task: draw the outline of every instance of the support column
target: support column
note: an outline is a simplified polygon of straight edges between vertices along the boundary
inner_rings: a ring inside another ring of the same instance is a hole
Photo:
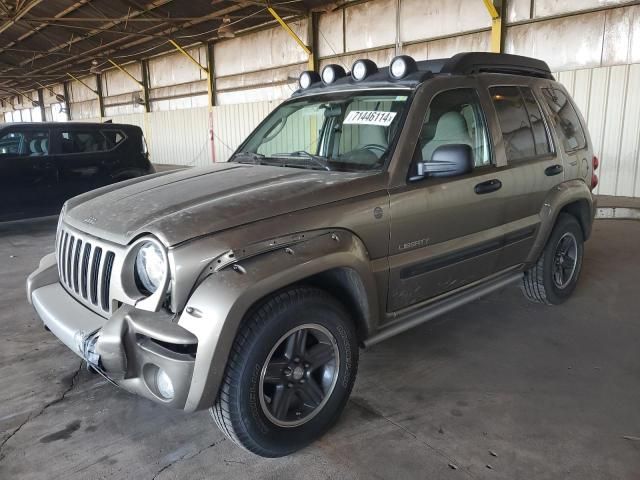
[[[40,88],[37,90],[38,100],[39,106],[41,114],[41,120],[42,122],[46,122],[46,113],[45,109],[44,100],[43,90],[44,89]]]
[[[103,96],[102,83],[102,74],[96,74],[96,90],[98,101],[99,106],[99,110],[100,122],[102,122],[102,119],[105,115],[104,100]]]
[[[148,113],[150,112],[150,100],[149,87],[150,83],[149,78],[149,71],[148,60],[142,60],[141,63],[142,80],[144,97],[144,104],[145,112]]]
[[[503,32],[504,34],[503,14],[506,10],[506,0],[483,0],[486,8],[492,20],[491,41],[491,51],[495,53],[499,53],[503,52],[504,40]]]
[[[215,147],[214,122],[213,108],[216,104],[215,66],[214,51],[214,45],[212,42],[206,44],[207,76],[208,109],[209,130],[210,148],[210,157],[212,162],[215,163],[216,161]]]
[[[65,101],[66,108],[68,112],[67,114],[68,120],[72,120],[71,106],[70,99],[70,93],[68,83],[67,81],[63,81],[63,89]]]

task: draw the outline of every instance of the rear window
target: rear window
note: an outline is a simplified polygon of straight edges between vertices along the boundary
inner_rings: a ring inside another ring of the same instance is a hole
[[[553,121],[562,137],[564,150],[568,152],[582,149],[586,147],[586,137],[577,113],[572,103],[567,96],[562,90],[555,88],[543,88],[542,91],[551,112]]]
[[[80,153],[92,153],[108,151],[114,148],[126,139],[125,133],[120,130],[81,130],[65,131],[61,132],[61,150],[63,154]]]
[[[528,87],[508,86],[490,87],[491,95],[496,111],[504,139],[506,155],[508,160],[516,160],[527,159],[550,154],[551,148],[542,113],[532,91]]]

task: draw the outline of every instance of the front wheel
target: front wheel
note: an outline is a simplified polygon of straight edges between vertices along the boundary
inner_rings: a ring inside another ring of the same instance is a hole
[[[533,301],[550,305],[556,305],[565,301],[572,293],[576,286],[581,271],[584,248],[584,239],[582,229],[576,218],[566,213],[561,213],[542,253],[535,265],[526,271],[523,279],[522,290],[526,297]]]
[[[277,457],[289,454],[312,442],[321,435],[336,421],[345,405],[355,380],[358,360],[358,346],[353,324],[343,306],[327,293],[315,288],[299,287],[278,294],[268,299],[249,315],[241,327],[232,348],[220,393],[211,413],[218,427],[235,443],[252,452],[265,457]]]

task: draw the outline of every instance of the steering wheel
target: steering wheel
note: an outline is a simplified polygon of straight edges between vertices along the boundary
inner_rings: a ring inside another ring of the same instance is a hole
[[[379,157],[380,156],[384,154],[387,150],[387,147],[377,144],[367,144],[360,148],[363,150],[368,150],[375,154],[374,151],[378,150],[380,153]]]

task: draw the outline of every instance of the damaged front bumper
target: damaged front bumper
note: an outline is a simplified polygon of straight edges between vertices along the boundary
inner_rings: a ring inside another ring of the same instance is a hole
[[[51,332],[76,354],[114,383],[124,389],[163,404],[181,409],[185,408],[192,380],[198,341],[195,335],[173,321],[172,317],[163,313],[138,310],[125,304],[107,319],[91,311],[68,294],[58,281],[57,270],[54,256],[47,256],[42,260],[39,268],[29,276],[27,283],[28,297],[43,322]]]

